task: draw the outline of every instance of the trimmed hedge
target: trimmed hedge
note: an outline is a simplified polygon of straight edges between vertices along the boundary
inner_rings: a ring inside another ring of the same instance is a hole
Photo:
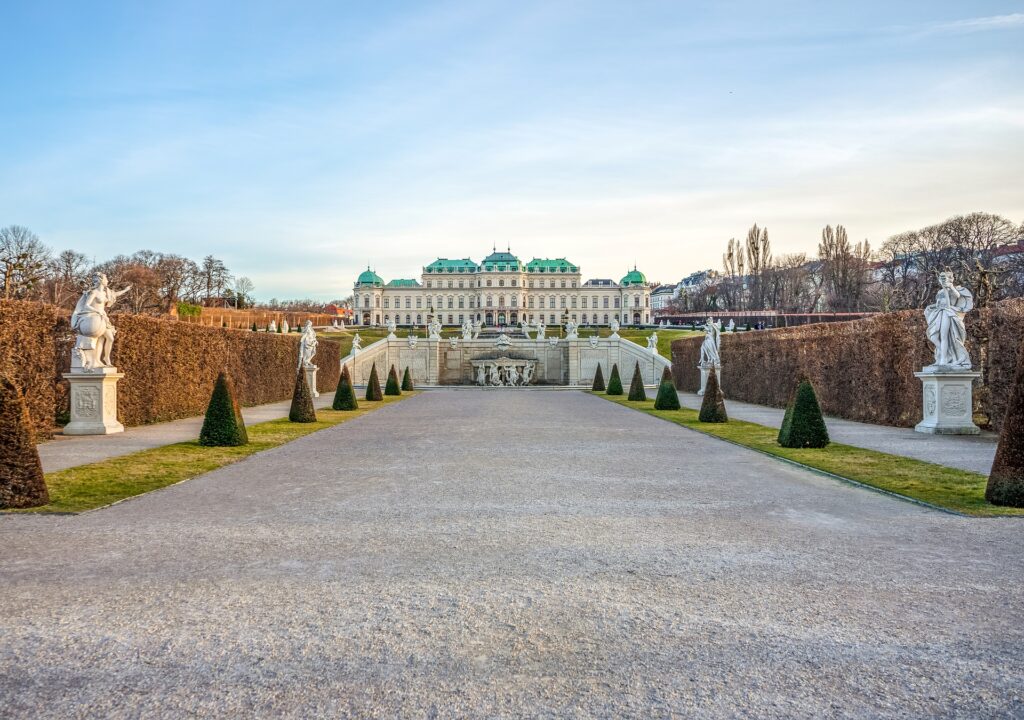
[[[1019,507],[1024,507],[1024,357],[1018,366],[1016,381],[1005,415],[996,455],[991,470],[985,494],[986,500],[996,505]]]
[[[414,386],[413,381],[411,377],[410,369],[407,365],[404,371],[404,373],[402,382],[401,386],[401,390],[406,392],[414,390]]]
[[[608,385],[607,395],[623,395],[623,390],[617,364],[613,364],[612,370]]]
[[[298,359],[298,337],[218,328],[163,318],[118,313],[111,316],[117,331],[112,360],[125,377],[118,384],[118,418],[126,427],[201,415],[207,407],[211,388],[220,370],[225,369],[233,380],[237,400],[243,407],[280,401],[291,397],[293,373]],[[0,372],[7,373],[19,387],[23,387],[37,439],[52,437],[55,417],[68,414],[68,384],[59,376],[68,370],[74,338],[69,326],[69,312],[51,305],[18,301],[0,301]],[[336,386],[339,377],[340,347],[336,342],[322,341],[317,348],[318,390],[326,393]]]
[[[679,410],[681,407],[679,400],[678,394],[673,384],[670,370],[666,367],[663,372],[662,378],[658,390],[654,407],[658,410]]]
[[[370,376],[367,385],[365,397],[366,401],[383,401],[383,396],[381,390],[375,362],[372,366]]]
[[[716,369],[712,367],[709,372],[698,418],[699,422],[710,423],[722,423],[729,422],[722,393],[718,382]]]
[[[315,409],[313,404],[312,395],[306,378],[306,374],[303,368],[299,366],[296,376],[292,399],[289,411],[289,421],[299,423],[312,423],[317,421]]]
[[[803,376],[814,384],[823,413],[868,423],[912,427],[922,416],[921,383],[912,373],[933,362],[933,352],[926,335],[922,311],[901,311],[848,322],[826,323],[746,333],[725,333],[722,337],[722,382],[728,386],[733,399],[775,407],[787,407],[791,390]],[[975,385],[974,399],[976,420],[983,427],[1000,430],[1011,394],[1020,350],[1019,339],[1024,336],[1024,298],[1003,301],[967,314],[968,345],[974,364],[984,375]],[[672,345],[673,378],[678,389],[696,391],[699,387],[700,336],[675,340]]]
[[[631,382],[628,400],[633,401],[647,401],[647,397],[643,383],[642,374],[639,366],[639,362],[637,361]]]
[[[790,448],[824,448],[831,442],[813,386],[807,379],[800,382],[786,411],[777,440],[779,445]]]
[[[593,379],[592,391],[597,392],[604,392],[606,389],[601,366],[599,363],[596,369],[594,380]]]
[[[199,444],[205,446],[240,446],[248,443],[247,431],[230,379],[225,372],[221,372],[216,379],[199,437]]]
[[[7,376],[0,376],[0,509],[36,507],[50,502],[39,455],[36,447],[31,418],[21,390]]]
[[[358,409],[358,402],[352,384],[348,366],[346,365],[341,372],[341,376],[332,404],[333,410],[354,410]]]
[[[384,394],[390,396],[397,396],[401,395],[400,385],[395,367],[392,365],[389,372],[385,387]]]

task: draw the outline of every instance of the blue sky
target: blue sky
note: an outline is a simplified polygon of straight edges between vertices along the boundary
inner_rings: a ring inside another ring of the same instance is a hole
[[[0,224],[26,224],[57,250],[72,246],[98,259],[146,248],[198,257],[212,252],[255,282],[258,297],[347,296],[356,273],[370,263],[386,278],[414,276],[436,256],[481,258],[494,243],[524,256],[568,256],[590,277],[618,277],[635,262],[651,279],[676,280],[694,269],[720,266],[724,244],[756,222],[768,227],[776,254],[815,250],[822,225],[840,223],[877,246],[889,235],[964,212],[987,210],[1024,222],[1024,3],[1016,2],[558,2],[321,3],[135,2],[8,2],[1,3]]]

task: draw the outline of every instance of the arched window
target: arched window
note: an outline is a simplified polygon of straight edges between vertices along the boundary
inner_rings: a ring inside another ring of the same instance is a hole
[[[421,314],[417,314],[416,317],[416,324],[418,325],[422,323],[422,318]]]
[[[492,307],[493,305],[493,299],[491,295],[486,296],[486,306],[488,307]]]
[[[499,279],[498,284],[499,287],[504,287],[504,279],[502,278],[503,279]]]
[[[406,325],[410,325],[411,323],[411,318],[409,314],[406,314],[405,319],[405,323]]]
[[[498,306],[500,307],[504,307],[505,305],[505,297],[504,295],[500,295],[498,299]]]
[[[518,297],[514,295],[512,296],[511,297],[511,306],[514,308],[518,307]]]

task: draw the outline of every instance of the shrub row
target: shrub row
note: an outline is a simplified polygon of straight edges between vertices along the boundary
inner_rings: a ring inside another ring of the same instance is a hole
[[[925,322],[921,311],[906,311],[846,322],[821,324],[737,334],[723,334],[721,382],[727,398],[777,407],[785,407],[793,388],[802,376],[812,381],[825,414],[871,423],[910,427],[921,419],[921,383],[912,373],[933,362],[933,353],[925,334]],[[1013,386],[1020,340],[1024,335],[1024,300],[1016,299],[1002,302],[967,315],[968,345],[975,367],[984,373],[975,386],[975,412],[981,426],[999,430]],[[700,337],[679,339],[672,343],[673,379],[678,389],[696,391],[699,387]]]

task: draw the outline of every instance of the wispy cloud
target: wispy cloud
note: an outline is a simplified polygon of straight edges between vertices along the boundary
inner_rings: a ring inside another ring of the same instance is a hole
[[[920,34],[926,35],[937,34],[966,34],[991,31],[1024,28],[1024,13],[1013,13],[1010,14],[980,17],[930,24],[923,29]]]

